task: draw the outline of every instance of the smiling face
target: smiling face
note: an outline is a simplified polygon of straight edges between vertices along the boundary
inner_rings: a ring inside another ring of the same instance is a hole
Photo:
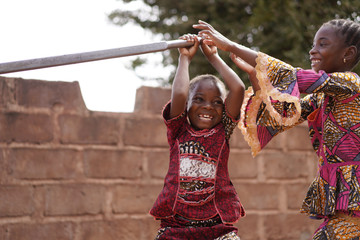
[[[192,90],[189,95],[188,106],[188,114],[191,125],[197,130],[208,129],[212,128],[220,122],[222,118],[222,114],[224,105],[221,92],[216,82],[208,79],[204,79],[194,83],[196,84]]]
[[[320,70],[322,70],[328,73],[345,71],[345,65],[343,61],[347,47],[344,42],[344,37],[340,36],[334,28],[330,26],[322,26],[317,32],[314,38],[313,46],[311,50],[309,51],[312,69],[317,72]]]

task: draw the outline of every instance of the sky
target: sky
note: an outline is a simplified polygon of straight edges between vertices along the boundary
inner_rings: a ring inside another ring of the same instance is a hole
[[[54,56],[123,47],[160,41],[161,39],[138,27],[130,24],[120,27],[115,25],[108,20],[107,15],[113,10],[127,8],[132,9],[132,6],[124,5],[121,1],[111,0],[0,0],[0,27],[1,31],[0,46],[0,63]],[[20,77],[26,79],[35,79],[53,81],[78,81],[86,105],[89,110],[112,112],[132,112],[134,108],[136,89],[143,85],[157,86],[156,83],[142,81],[129,67],[134,56],[120,58],[68,65],[6,74],[0,74],[6,77]],[[149,53],[141,56],[147,58],[153,64],[141,69],[142,75],[157,77],[166,77],[170,70],[159,68],[158,64],[161,60],[161,53]],[[137,9],[138,5],[133,7]]]

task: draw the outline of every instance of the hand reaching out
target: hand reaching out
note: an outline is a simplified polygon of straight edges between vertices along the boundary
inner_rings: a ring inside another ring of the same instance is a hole
[[[256,66],[256,62],[255,60],[257,57],[257,52],[249,48],[230,40],[223,35],[221,33],[214,29],[214,27],[207,23],[203,21],[199,20],[198,23],[193,25],[193,28],[200,30],[198,34],[202,38],[204,43],[208,45],[215,45],[219,49],[225,51],[234,53],[252,66]]]
[[[232,53],[230,53],[230,57],[233,62],[241,69],[247,73],[250,74],[254,72],[255,72],[255,68],[249,64],[239,57]]]
[[[219,32],[216,30],[209,24],[203,21],[199,20],[199,24],[194,24],[193,27],[197,29],[200,29],[199,34],[200,37],[203,38],[203,42],[208,45],[215,45],[220,49],[225,51],[229,51],[229,48],[231,44],[231,41],[224,36]]]

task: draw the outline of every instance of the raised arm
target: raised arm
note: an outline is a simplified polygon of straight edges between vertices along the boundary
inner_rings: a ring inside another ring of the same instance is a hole
[[[189,41],[194,41],[194,45],[190,47],[186,48],[179,48],[179,53],[180,53],[178,66],[176,72],[174,80],[173,80],[171,97],[170,118],[173,118],[181,114],[185,110],[188,97],[189,87],[189,80],[190,82],[189,73],[189,66],[191,61],[193,57],[197,51],[199,44],[198,38],[194,35],[187,34],[179,38]]]
[[[249,48],[231,41],[216,30],[209,24],[203,21],[199,20],[198,24],[194,24],[193,26],[195,29],[199,29],[199,36],[203,38],[204,43],[210,45],[215,45],[221,50],[233,53],[248,63],[255,68],[256,63],[255,60],[257,56],[257,52]]]
[[[206,56],[208,60],[212,65],[219,73],[224,81],[229,90],[229,92],[226,98],[226,104],[228,113],[234,118],[238,118],[240,114],[240,109],[243,101],[244,95],[244,91],[245,87],[243,82],[238,76],[219,56],[217,52],[217,48],[214,46],[209,46],[202,41],[201,47],[202,53]]]
[[[230,53],[230,57],[232,60],[237,66],[248,74],[250,81],[254,91],[255,92],[259,90],[260,90],[260,88],[258,80],[256,76],[256,72],[255,68],[234,54],[232,53]]]

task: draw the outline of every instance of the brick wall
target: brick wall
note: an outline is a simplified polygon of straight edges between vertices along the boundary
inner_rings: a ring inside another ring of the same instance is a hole
[[[36,239],[65,240],[89,240],[154,239],[158,225],[148,213],[163,184],[168,165],[168,147],[166,139],[166,130],[160,114],[162,107],[170,97],[169,89],[142,87],[137,91],[135,109],[134,113],[114,113],[89,111],[84,104],[78,83],[40,81],[0,77],[0,239],[9,240],[32,240]],[[308,239],[320,223],[298,213],[304,194],[316,171],[316,156],[312,151],[305,124],[301,125],[276,138],[263,152],[253,159],[240,131],[236,130],[231,140],[230,171],[231,177],[247,212],[247,216],[238,222],[239,234],[242,240],[283,240]]]

